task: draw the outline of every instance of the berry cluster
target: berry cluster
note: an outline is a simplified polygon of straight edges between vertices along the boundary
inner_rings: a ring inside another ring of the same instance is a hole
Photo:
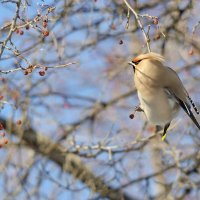
[[[6,134],[5,133],[4,127],[2,123],[0,123],[0,132],[1,130],[0,135],[1,139],[0,140],[0,148],[1,148],[7,144],[8,144],[8,139],[6,138],[5,137]]]
[[[24,71],[24,75],[28,75],[32,73],[34,69],[39,68],[41,68],[40,72],[39,70],[39,75],[42,76],[46,75],[45,74],[48,69],[48,67],[39,67],[36,65],[29,65]]]
[[[41,32],[44,37],[47,37],[49,35],[48,24],[48,14],[47,14],[44,16],[43,16],[40,14],[38,14],[34,19],[35,27]]]
[[[29,30],[31,28],[38,30],[42,35],[44,37],[45,37],[49,36],[48,21],[48,15],[55,10],[55,7],[48,7],[46,14],[43,15],[39,13],[35,16],[33,20],[26,20],[20,17],[18,18],[22,21],[21,22],[15,29],[15,32],[20,35],[24,35],[25,30]]]

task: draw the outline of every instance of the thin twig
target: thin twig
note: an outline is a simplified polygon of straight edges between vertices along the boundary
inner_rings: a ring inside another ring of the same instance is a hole
[[[19,2],[16,2],[16,9],[15,16],[11,25],[10,30],[7,37],[3,43],[2,44],[0,51],[0,60],[1,58],[1,57],[5,48],[5,45],[6,47],[8,41],[11,39],[12,35],[15,30],[16,23],[17,21],[18,16],[19,18],[19,14],[20,8],[21,0],[17,1]]]
[[[77,64],[77,62],[70,62],[70,63],[54,66],[49,66],[51,67],[47,66],[43,66],[38,64],[32,67],[32,71],[33,70],[37,68],[41,68],[46,67],[48,69],[59,68],[63,68],[68,67],[68,66],[73,64]],[[11,73],[18,71],[23,70],[23,71],[27,69],[26,68],[18,67],[18,68],[7,70],[6,71],[0,70],[0,73],[6,74]]]
[[[48,68],[64,68],[70,65],[77,64],[77,62],[69,62],[71,63],[63,64],[64,65],[51,66],[49,67],[48,65]]]
[[[140,18],[140,17],[137,13],[131,6],[127,0],[124,0],[125,3],[128,8],[129,9],[130,9],[132,13],[133,13],[140,28],[142,32],[145,39],[146,44],[147,46],[148,52],[151,52],[150,44],[150,40],[149,37],[145,31],[141,21]]]

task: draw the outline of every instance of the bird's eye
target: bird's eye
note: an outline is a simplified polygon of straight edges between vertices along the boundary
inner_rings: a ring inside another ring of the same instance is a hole
[[[136,64],[137,66],[139,64],[141,60],[135,60],[137,61],[132,60],[132,61],[127,64],[130,64],[133,68],[134,73],[135,71]]]
[[[140,60],[136,62],[131,61],[136,65],[138,65],[139,64],[141,60]]]

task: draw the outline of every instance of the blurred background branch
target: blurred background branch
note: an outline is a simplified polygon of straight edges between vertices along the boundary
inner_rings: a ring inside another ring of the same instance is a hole
[[[199,106],[198,102],[200,93],[199,80],[200,49],[199,30],[199,12],[200,6],[197,1],[175,1],[101,0],[65,0],[61,1],[49,0],[25,0],[13,1],[0,1],[1,18],[0,23],[0,106],[1,110],[0,131],[0,148],[1,164],[0,169],[1,199],[79,199],[83,200],[104,199],[142,199],[156,200],[171,199],[200,199],[199,153],[200,141],[199,133],[187,117],[181,112],[173,122],[167,136],[167,143],[163,143],[159,134],[155,134],[155,127],[147,123],[141,113],[136,113],[132,121],[129,117],[138,101],[133,83],[133,72],[128,67],[128,62],[135,55],[149,51],[160,53],[167,59],[166,64],[176,70],[195,103]]]

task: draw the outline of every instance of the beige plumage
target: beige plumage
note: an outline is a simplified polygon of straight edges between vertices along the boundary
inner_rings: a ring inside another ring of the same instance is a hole
[[[192,105],[197,114],[199,114],[198,110],[189,96],[181,81],[175,71],[172,69],[163,65],[164,59],[160,54],[152,53],[142,54],[133,59],[129,64],[133,65],[134,73],[134,80],[140,102],[140,107],[144,112],[149,122],[156,125],[164,126],[164,131],[163,135],[164,137],[169,126],[171,121],[177,114],[180,107],[185,111],[192,120],[196,126],[200,129],[200,126],[193,114],[191,110],[190,104]]]

